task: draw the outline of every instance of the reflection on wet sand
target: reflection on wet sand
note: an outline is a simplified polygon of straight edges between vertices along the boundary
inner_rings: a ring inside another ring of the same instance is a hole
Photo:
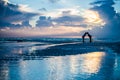
[[[90,52],[92,53],[80,54],[76,55],[62,56],[55,56],[47,58],[45,58],[41,60],[21,60],[17,62],[13,61],[14,62],[6,62],[0,63],[0,79],[3,80],[13,80],[13,76],[15,80],[35,80],[71,80],[69,79],[76,80],[108,80],[112,79],[113,75],[113,71],[115,63],[115,56],[112,54],[105,52]]]
[[[0,66],[0,80],[4,79],[2,80],[8,80],[9,76],[8,78],[9,72],[9,68],[7,63],[1,63]]]
[[[120,55],[118,57],[117,56],[115,60],[114,73],[114,80],[120,80]]]
[[[105,55],[105,53],[103,52],[95,52],[91,53],[89,55],[85,54],[83,55],[84,59],[83,63],[82,61],[83,66],[83,70],[82,68],[83,72],[92,74],[93,73],[97,73],[100,68],[101,63],[102,59]]]

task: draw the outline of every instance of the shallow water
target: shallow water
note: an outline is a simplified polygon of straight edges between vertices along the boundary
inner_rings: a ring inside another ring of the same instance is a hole
[[[45,58],[41,58],[41,60],[22,60],[18,61],[2,62],[0,64],[0,80],[36,80],[115,80],[113,79],[118,80],[120,79],[118,75],[118,74],[120,71],[119,66],[120,68],[120,64],[117,61],[120,61],[120,58],[116,61],[116,57],[113,53],[101,52],[90,52],[92,53],[81,54],[77,55],[63,56]],[[113,72],[117,71],[116,72],[116,73]]]
[[[120,75],[119,77],[120,69],[120,55],[117,54],[112,51],[111,49],[107,48],[103,50],[99,51],[92,51],[85,52],[86,48],[82,47],[82,46],[77,48],[77,45],[75,49],[73,45],[73,49],[78,50],[84,50],[80,52],[84,52],[84,53],[68,55],[56,56],[33,56],[29,56],[30,58],[29,59],[25,59],[26,57],[26,55],[18,60],[0,60],[0,80],[120,80]],[[72,44],[78,44],[78,42],[70,43],[58,43],[54,44],[46,42],[7,42],[4,42],[0,43],[0,57],[5,56],[12,56],[16,55],[19,56],[18,54],[30,54],[37,50],[41,50],[54,46],[58,46],[62,45],[64,45],[60,47],[58,48],[63,48],[63,47],[65,45]],[[98,48],[94,46],[89,46],[87,50],[91,50],[94,48]],[[66,50],[71,51],[72,51],[70,47],[69,46],[65,46]],[[101,49],[106,48],[104,47],[100,47]],[[51,54],[55,54],[53,53],[48,53]],[[31,57],[33,57],[35,58],[31,58]]]

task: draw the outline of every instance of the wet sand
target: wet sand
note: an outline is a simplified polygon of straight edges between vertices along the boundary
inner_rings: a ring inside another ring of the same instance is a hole
[[[111,50],[115,53],[119,54],[120,52],[120,48],[119,50],[120,44],[119,42],[112,43],[110,42],[111,43],[107,42],[101,42],[85,43],[78,42],[74,42],[72,43],[68,43],[52,44],[43,45],[41,46],[40,44],[36,47],[39,48],[30,53],[27,51],[21,54],[10,54],[4,55],[0,57],[0,60],[12,60],[27,59],[38,59],[43,57],[56,56],[60,56],[71,55],[84,54],[89,52],[104,51]]]
[[[4,43],[4,42],[0,45],[0,49],[4,49],[2,50],[0,50],[0,79],[3,80],[34,80],[32,79],[39,80],[72,80],[70,79],[77,80],[118,80],[120,79],[119,74],[120,70],[120,66],[119,61],[120,63],[120,58],[119,53],[120,53],[119,49],[120,43],[118,42],[108,43],[110,42],[95,42],[91,43],[73,42],[67,42],[69,43],[64,42],[56,43],[57,42],[51,43],[31,42],[10,42]]]

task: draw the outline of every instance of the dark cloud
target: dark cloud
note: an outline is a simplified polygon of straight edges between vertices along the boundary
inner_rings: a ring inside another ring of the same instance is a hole
[[[96,0],[98,1],[92,3],[90,4],[94,6],[90,9],[97,11],[99,11],[97,12],[101,15],[100,16],[105,22],[106,24],[102,27],[104,28],[96,28],[91,31],[92,33],[96,34],[100,35],[96,37],[100,37],[109,38],[107,37],[112,38],[119,38],[120,39],[119,33],[120,35],[120,29],[119,31],[120,27],[120,14],[116,12],[114,7],[113,6],[115,5],[115,1],[113,0]]]
[[[95,10],[99,12],[101,17],[102,17],[102,20],[103,18],[106,22],[111,20],[112,19],[113,19],[116,14],[116,12],[113,6],[115,4],[114,0],[99,0],[90,4],[95,6],[94,7],[90,9]]]
[[[54,19],[52,20],[55,22],[59,25],[63,26],[67,26],[80,27],[78,26],[82,27],[84,27],[88,26],[84,24],[84,20],[86,20],[81,16],[71,14],[71,11],[69,10],[65,10],[67,11],[62,11],[62,12],[61,16]]]
[[[48,27],[53,26],[51,18],[52,17],[40,16],[38,21],[35,23],[37,23],[36,26],[39,27]]]
[[[47,11],[47,9],[45,8],[41,8],[38,10],[43,11]]]
[[[57,23],[57,26],[68,26],[79,27],[80,26],[84,27],[88,26],[82,23],[85,23],[83,22],[84,20],[85,19],[80,16],[75,15],[71,15],[71,11],[67,10],[65,11],[63,11],[60,17],[53,18],[44,16],[40,16],[38,21],[37,22],[36,26],[39,27],[46,27],[55,26]],[[55,23],[55,24],[54,25],[54,23]]]
[[[22,25],[18,24],[13,24],[8,22],[2,21],[0,21],[0,28],[4,28],[8,27],[15,28],[22,27]]]
[[[21,25],[27,27],[25,26],[29,27],[33,27],[29,24],[29,21],[24,21],[21,23],[23,24]]]
[[[62,11],[62,15],[65,16],[71,15],[71,11],[69,10],[65,10],[67,11]]]
[[[0,28],[3,28],[9,26],[15,26],[13,24],[6,22],[0,21]]]
[[[116,3],[112,0],[98,0],[92,3],[89,4],[94,5],[100,5],[98,4],[107,5],[114,5]]]
[[[23,22],[21,21],[25,22],[23,21],[29,21],[30,17],[31,19],[32,17],[37,15],[37,13],[28,12],[22,11],[19,10],[19,9],[21,6],[10,3],[3,0],[1,0],[0,3],[0,24],[1,22],[0,27],[18,27],[16,26],[20,27],[20,24],[16,24],[16,25],[11,23],[16,22]]]
[[[54,3],[58,2],[59,1],[61,0],[49,0],[49,2]]]
[[[69,15],[67,16],[62,16],[55,19],[53,21],[58,23],[59,25],[68,26],[82,26],[84,25],[80,24],[83,23],[84,20],[85,19],[79,16],[73,15]],[[84,26],[85,27],[85,24]]]

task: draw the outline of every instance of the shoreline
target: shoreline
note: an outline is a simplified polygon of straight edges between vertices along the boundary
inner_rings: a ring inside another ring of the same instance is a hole
[[[64,44],[64,42],[62,46],[61,44],[57,45],[48,47],[45,49],[41,50],[37,50],[33,53],[29,54],[30,53],[26,54],[12,54],[14,55],[0,57],[0,60],[5,60],[5,61],[9,60],[7,61],[11,60],[11,61],[23,59],[23,60],[28,59],[28,60],[31,59],[40,59],[46,57],[57,56],[61,56],[72,55],[83,54],[91,52],[98,52],[107,51],[106,48],[110,48],[114,53],[120,54],[120,50],[119,49],[120,43],[118,42],[112,42],[114,43],[108,42],[94,42],[92,43],[73,43],[75,44],[71,43],[68,43]]]

